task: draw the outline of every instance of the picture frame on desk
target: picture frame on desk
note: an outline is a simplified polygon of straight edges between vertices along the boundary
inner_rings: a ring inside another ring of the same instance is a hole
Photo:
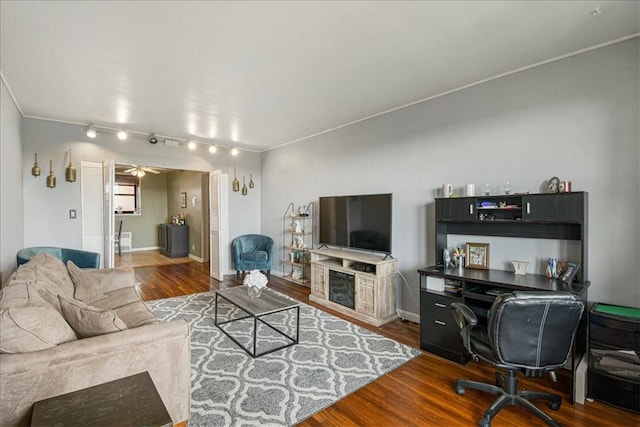
[[[475,269],[485,269],[485,270],[489,268],[489,253],[490,245],[486,243],[471,243],[467,242],[466,245],[466,262],[465,267]]]
[[[580,264],[568,262],[567,261],[562,272],[558,278],[561,281],[568,284],[571,284],[574,278],[580,267]]]

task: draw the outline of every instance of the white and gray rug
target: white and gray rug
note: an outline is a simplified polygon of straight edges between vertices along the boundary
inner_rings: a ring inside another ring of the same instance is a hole
[[[254,359],[248,355],[217,328],[213,323],[215,292],[207,292],[191,295],[147,302],[152,311],[163,320],[186,319],[191,326],[192,377],[191,416],[188,426],[292,425],[310,416],[417,356],[420,351],[362,328],[305,304],[301,303],[299,344]],[[252,341],[252,321],[242,320],[225,325],[225,329],[242,342]],[[295,330],[295,317],[292,312],[275,313],[269,317],[268,321],[292,335]],[[283,342],[268,327],[258,327],[259,342],[268,346]],[[237,316],[241,313],[229,305],[219,305],[219,316]]]

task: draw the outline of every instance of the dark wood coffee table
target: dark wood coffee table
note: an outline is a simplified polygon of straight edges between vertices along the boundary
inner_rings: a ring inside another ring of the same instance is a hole
[[[138,374],[62,395],[34,403],[31,426],[54,426],[58,427],[67,426],[173,426],[172,421],[148,372]]]
[[[248,295],[246,286],[239,286],[216,291],[214,318],[214,324],[235,343],[251,356],[255,358],[293,345],[298,343],[299,337],[299,322],[300,304],[293,300],[288,299],[267,288],[263,290],[261,296],[257,298],[251,297]],[[223,325],[242,320],[249,318],[253,318],[253,340],[252,345],[249,349],[241,343],[222,327]],[[286,339],[285,344],[274,348],[270,348],[258,353],[257,339],[258,322],[268,327]],[[290,336],[286,333],[278,329],[267,320],[266,316],[277,313],[291,310],[295,310],[296,327],[295,336]],[[247,314],[247,315],[222,321],[219,321],[218,314],[219,297],[227,301]]]

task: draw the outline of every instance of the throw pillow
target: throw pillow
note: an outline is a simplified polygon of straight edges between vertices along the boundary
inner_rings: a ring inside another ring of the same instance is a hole
[[[67,267],[70,275],[75,287],[75,291],[74,295],[75,299],[91,304],[92,302],[104,297],[106,293],[118,289],[135,285],[135,274],[132,267],[126,267],[102,269],[82,269],[76,266],[72,261],[67,261]]]
[[[85,338],[125,330],[128,328],[113,310],[103,310],[86,304],[81,301],[66,298],[59,295],[60,304],[64,317],[79,337]]]
[[[0,312],[0,353],[26,353],[48,349],[60,344],[76,340],[76,335],[64,318],[53,308],[53,307],[35,306],[11,307]]]

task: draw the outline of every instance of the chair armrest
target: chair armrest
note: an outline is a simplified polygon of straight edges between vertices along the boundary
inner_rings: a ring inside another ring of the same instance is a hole
[[[471,353],[471,349],[470,338],[472,329],[479,323],[476,315],[467,305],[460,303],[451,303],[452,314],[461,331],[460,331],[465,349]]]

